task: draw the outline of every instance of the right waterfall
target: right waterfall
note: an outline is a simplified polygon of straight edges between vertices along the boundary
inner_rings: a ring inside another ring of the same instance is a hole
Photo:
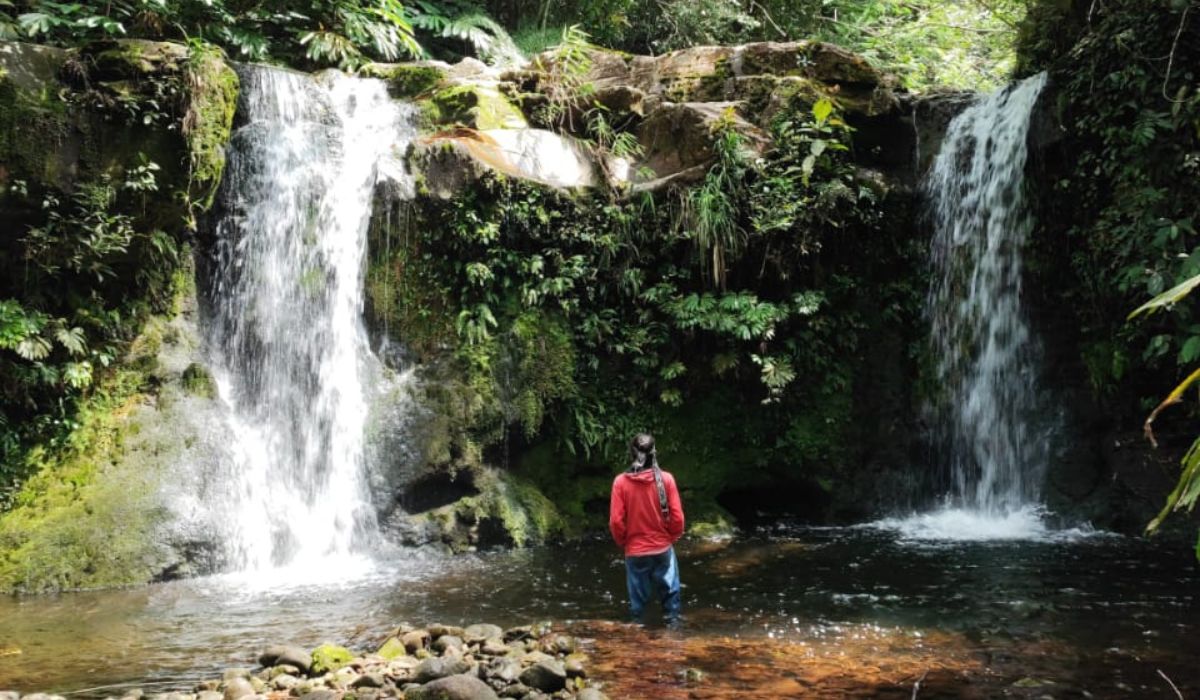
[[[1027,157],[1027,138],[1032,109],[1047,80],[1044,72],[979,99],[951,121],[926,184],[933,229],[931,287],[928,302],[940,406],[936,438],[951,474],[950,505],[985,518],[1004,519],[1036,506],[1049,452],[1043,436],[1031,426],[1040,403],[1037,376],[1037,345],[1031,335],[1022,300],[1022,252],[1033,221],[1026,205],[1024,175]]]

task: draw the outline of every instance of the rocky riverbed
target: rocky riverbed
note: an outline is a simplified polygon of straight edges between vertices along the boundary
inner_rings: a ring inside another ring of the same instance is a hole
[[[505,697],[526,700],[607,700],[596,683],[587,677],[588,657],[575,637],[554,631],[548,622],[503,629],[493,624],[475,624],[465,627],[437,624],[421,627],[403,624],[372,650],[354,650],[328,643],[313,649],[283,644],[260,650],[257,668],[230,668],[219,678],[208,679],[188,689],[150,694],[136,688],[108,700],[282,700],[289,697],[304,700],[382,700],[389,697],[407,700],[498,700]],[[0,700],[66,700],[62,696],[40,693],[21,695],[14,692],[0,692]]]

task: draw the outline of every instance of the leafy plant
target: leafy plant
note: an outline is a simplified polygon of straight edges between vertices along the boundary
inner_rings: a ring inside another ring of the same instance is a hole
[[[1200,498],[1200,438],[1198,436],[1181,460],[1181,474],[1175,487],[1167,497],[1165,505],[1159,513],[1146,527],[1147,534],[1156,532],[1168,516],[1174,512],[1181,511],[1191,512]],[[1136,309],[1129,316],[1129,320],[1159,310],[1172,308],[1200,285],[1200,274],[1160,294]],[[1154,446],[1158,444],[1153,431],[1153,423],[1160,413],[1171,406],[1181,404],[1186,391],[1200,380],[1200,368],[1190,373],[1151,413],[1144,422],[1144,432],[1146,437]],[[1196,548],[1197,558],[1200,559],[1200,538]]]
[[[524,56],[504,27],[491,18],[486,12],[476,5],[455,0],[444,0],[437,2],[426,0],[416,0],[410,9],[412,26],[436,37],[457,39],[471,46],[480,58],[489,63],[504,65],[516,64],[524,60]]]
[[[21,0],[6,3],[7,21],[0,20],[0,26],[31,39],[69,45],[93,39],[128,36],[160,39],[201,38],[212,42],[243,59],[256,60],[280,59],[313,65],[335,65],[349,69],[371,59],[390,60],[421,53],[400,0],[304,0],[233,2],[226,0],[184,0],[169,3],[162,0],[132,0],[64,2],[49,0]]]

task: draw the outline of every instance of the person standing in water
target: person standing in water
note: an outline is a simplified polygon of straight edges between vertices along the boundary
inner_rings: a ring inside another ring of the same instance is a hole
[[[684,516],[680,498],[674,477],[659,468],[653,436],[640,433],[631,440],[630,451],[632,463],[629,469],[615,478],[611,494],[609,527],[614,540],[624,551],[631,618],[636,622],[641,622],[647,604],[656,589],[661,600],[664,618],[668,624],[678,623],[681,610],[681,586],[677,559],[672,546],[684,532]]]

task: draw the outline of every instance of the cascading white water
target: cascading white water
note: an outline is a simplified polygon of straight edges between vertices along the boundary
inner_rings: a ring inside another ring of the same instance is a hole
[[[215,234],[217,245],[209,293],[208,336],[219,391],[229,408],[229,468],[206,500],[216,509],[230,565],[240,570],[260,570],[287,564],[300,566],[350,552],[371,541],[377,530],[364,461],[364,432],[368,410],[367,378],[376,370],[362,322],[365,246],[374,188],[382,172],[392,168],[415,132],[404,106],[390,100],[382,82],[351,78],[334,72],[313,76],[260,66],[241,67],[240,128],[234,132]]]
[[[1039,537],[1047,534],[1038,500],[1049,452],[1045,433],[1033,425],[1044,404],[1037,386],[1037,342],[1031,335],[1022,302],[1022,250],[1033,223],[1024,195],[1027,139],[1033,107],[1047,80],[1043,73],[977,100],[951,121],[926,184],[934,230],[932,250],[933,282],[928,300],[939,389],[945,394],[938,424],[953,480],[947,504],[939,511],[874,524],[919,539],[1003,539]]]
[[[934,281],[929,300],[938,378],[949,399],[944,424],[954,480],[954,498],[961,506],[995,516],[1006,516],[1036,502],[1047,457],[1044,440],[1035,439],[1029,422],[1037,406],[1036,349],[1022,308],[1022,251],[1033,222],[1024,197],[1024,173],[1027,157],[1027,138],[1032,109],[1047,79],[1043,73],[976,101],[950,123],[928,182],[934,227],[933,254]]]

